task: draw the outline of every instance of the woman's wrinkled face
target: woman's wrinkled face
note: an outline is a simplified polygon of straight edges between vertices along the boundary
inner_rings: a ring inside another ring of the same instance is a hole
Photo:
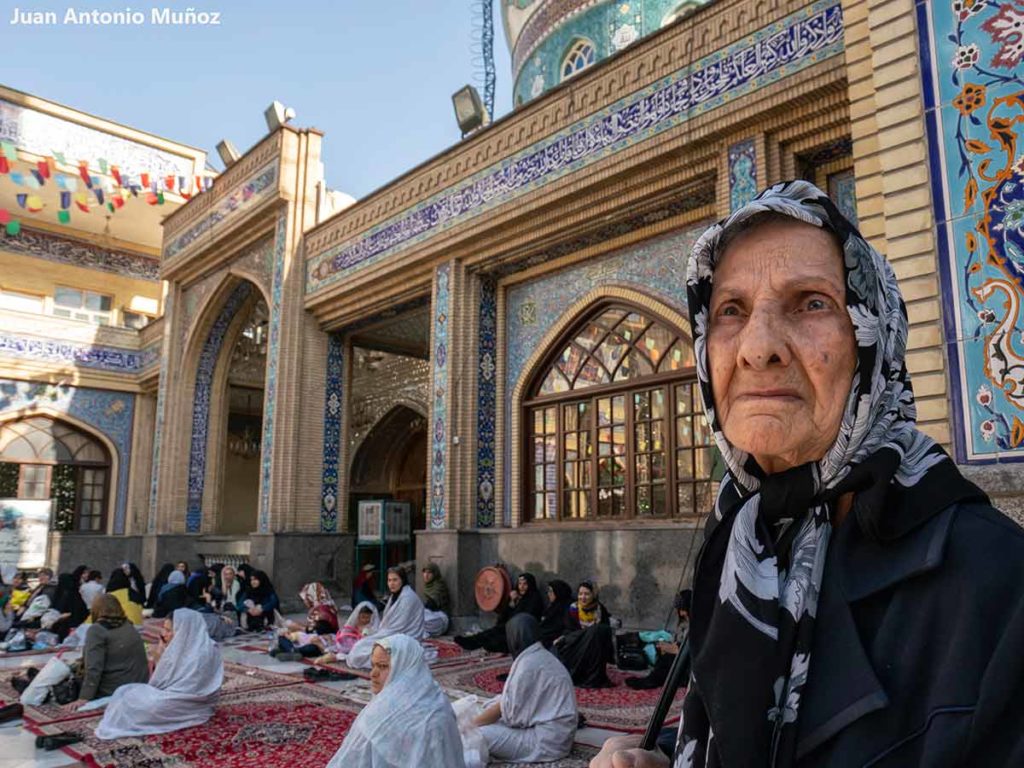
[[[529,582],[525,577],[521,576],[517,580],[517,590],[520,595],[526,595],[529,590]]]
[[[799,221],[766,223],[743,233],[728,245],[715,270],[710,309],[707,356],[716,412],[726,438],[731,444],[752,455],[766,473],[779,472],[823,457],[837,436],[856,364],[856,344],[853,326],[845,305],[845,278],[842,254],[829,233]]]
[[[393,594],[398,594],[401,590],[403,585],[400,577],[396,573],[390,572],[387,577],[387,584],[389,591]]]
[[[364,608],[357,616],[357,626],[361,628],[368,626],[372,620],[372,612]]]
[[[390,656],[383,647],[376,645],[373,649],[371,659],[372,664],[371,673],[371,689],[373,694],[378,694],[388,681],[391,666],[390,661]]]
[[[578,603],[584,606],[588,606],[594,601],[594,592],[585,586],[580,586],[578,589]]]

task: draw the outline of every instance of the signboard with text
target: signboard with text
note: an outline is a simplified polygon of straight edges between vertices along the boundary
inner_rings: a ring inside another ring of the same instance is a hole
[[[19,568],[32,569],[46,566],[48,535],[50,529],[52,500],[0,499],[0,565],[14,565]]]

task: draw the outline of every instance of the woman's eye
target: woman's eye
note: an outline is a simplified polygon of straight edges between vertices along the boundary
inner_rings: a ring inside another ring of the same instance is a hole
[[[824,299],[816,298],[815,299],[811,299],[807,302],[806,307],[808,310],[815,311],[825,309],[827,308],[827,304]]]
[[[738,316],[739,312],[738,308],[734,305],[726,305],[720,309],[719,314],[722,316]]]

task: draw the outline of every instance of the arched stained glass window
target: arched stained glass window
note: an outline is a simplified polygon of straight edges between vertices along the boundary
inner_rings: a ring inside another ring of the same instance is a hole
[[[106,449],[92,437],[64,423],[45,416],[34,416],[0,425],[0,477],[8,479],[1,493],[23,499],[52,499],[55,523],[60,530],[100,532],[104,530],[106,499],[110,462]]]
[[[615,519],[682,516],[703,513],[710,502],[711,437],[700,408],[692,346],[687,336],[643,309],[623,304],[603,304],[556,343],[547,365],[536,378],[525,406],[529,460],[524,485],[527,520]]]
[[[562,81],[569,78],[595,63],[596,59],[596,48],[592,41],[581,38],[573,42],[563,60],[561,72]]]

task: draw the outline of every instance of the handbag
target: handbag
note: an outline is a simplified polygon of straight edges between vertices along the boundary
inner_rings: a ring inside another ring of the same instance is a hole
[[[68,704],[78,699],[80,694],[81,686],[79,679],[73,674],[63,680],[53,685],[50,691],[53,698],[57,704],[62,705]]]
[[[647,668],[648,662],[643,650],[643,645],[638,632],[618,632],[615,637],[616,659],[616,666],[621,670],[639,671]]]

